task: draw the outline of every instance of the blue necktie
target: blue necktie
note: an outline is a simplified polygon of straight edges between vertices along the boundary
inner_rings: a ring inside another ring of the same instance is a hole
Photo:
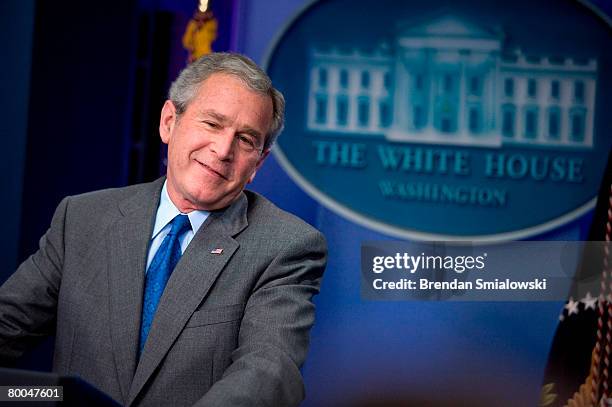
[[[143,350],[159,301],[172,272],[179,260],[182,254],[179,240],[180,236],[191,228],[188,216],[179,214],[171,222],[171,230],[162,242],[153,259],[146,274],[145,291],[144,296],[140,336],[139,355]]]

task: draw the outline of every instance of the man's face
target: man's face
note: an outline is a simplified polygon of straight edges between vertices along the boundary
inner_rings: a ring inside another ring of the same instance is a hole
[[[173,102],[167,101],[161,111],[160,132],[162,141],[168,145],[168,159],[167,182],[168,192],[175,205],[183,212],[189,212],[193,210],[213,210],[223,208],[231,204],[239,195],[247,184],[253,180],[257,169],[261,166],[269,151],[262,151],[265,137],[272,123],[272,102],[269,97],[256,93],[247,88],[241,80],[232,75],[215,73],[202,83],[196,95],[190,103],[184,113],[177,116]]]

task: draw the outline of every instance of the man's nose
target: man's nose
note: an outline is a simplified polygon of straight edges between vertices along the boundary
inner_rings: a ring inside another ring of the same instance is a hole
[[[232,160],[234,153],[234,141],[235,139],[233,131],[227,129],[216,136],[212,144],[212,149],[216,154],[219,160],[225,161],[226,160]]]

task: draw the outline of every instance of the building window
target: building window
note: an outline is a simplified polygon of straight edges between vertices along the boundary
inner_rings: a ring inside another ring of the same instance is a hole
[[[379,113],[380,123],[381,127],[389,127],[391,123],[391,110],[389,102],[386,100],[381,100],[379,106]]]
[[[348,98],[344,95],[339,95],[336,100],[336,104],[337,124],[340,126],[346,126],[348,122]]]
[[[327,96],[325,95],[317,95],[316,100],[316,121],[318,124],[322,124],[326,123],[327,119]]]
[[[538,107],[530,107],[525,110],[525,120],[524,133],[524,137],[528,139],[533,139],[537,138],[538,114]]]
[[[447,101],[444,101],[436,107],[434,123],[436,128],[441,132],[446,133],[453,133],[457,131],[457,118],[458,120],[457,106],[454,104]]]
[[[468,122],[468,126],[471,133],[479,133],[480,131],[480,118],[479,109],[476,107],[469,108]]]
[[[559,139],[560,135],[560,109],[557,107],[550,107],[548,114],[548,137],[551,139]]]
[[[470,78],[469,83],[469,92],[471,95],[480,96],[481,92],[481,82],[479,77],[474,76]]]
[[[584,141],[585,135],[585,119],[586,109],[573,109],[570,113],[570,132],[571,140],[578,142]]]
[[[423,107],[420,105],[415,105],[413,108],[413,124],[415,129],[420,129],[424,127],[425,125],[425,116]]]
[[[320,68],[318,78],[319,86],[323,88],[327,86],[328,80],[328,74],[326,69]]]
[[[443,78],[443,86],[444,92],[448,93],[452,92],[453,88],[453,79],[452,75],[448,74],[445,74]]]
[[[535,79],[530,79],[528,80],[527,89],[527,93],[530,98],[535,98],[537,95],[537,83]]]
[[[370,103],[368,98],[363,97],[358,100],[358,123],[359,125],[364,127],[368,126],[369,122]]]
[[[560,98],[560,85],[559,81],[555,80],[554,79],[551,83],[551,98],[555,100],[559,100]]]
[[[341,70],[339,76],[339,80],[341,88],[345,88],[344,89],[348,88],[349,82],[349,78],[348,71],[345,70]]]
[[[452,130],[452,125],[451,118],[447,116],[442,116],[440,124],[440,130],[445,133],[450,133]]]
[[[502,135],[505,137],[514,137],[515,130],[515,107],[512,105],[505,105],[502,110]]]
[[[361,84],[362,88],[368,88],[370,84],[370,76],[369,72],[365,71],[364,70],[361,74]]]
[[[390,90],[392,86],[391,80],[391,76],[390,72],[385,72],[383,77],[384,87],[386,90]]]
[[[584,101],[584,82],[580,81],[576,81],[574,84],[574,98],[576,103],[583,103]]]
[[[511,78],[506,78],[504,81],[504,95],[507,97],[513,97],[514,93],[514,80]]]
[[[423,75],[421,74],[416,74],[414,78],[414,86],[416,90],[421,91],[423,90]]]

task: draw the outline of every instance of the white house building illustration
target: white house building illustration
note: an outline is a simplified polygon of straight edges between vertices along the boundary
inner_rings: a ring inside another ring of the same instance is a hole
[[[373,51],[313,48],[310,52],[310,71],[306,126],[310,130],[362,136],[383,135],[389,140],[410,142],[480,146],[501,146],[507,144],[524,144],[592,148],[597,69],[596,58],[582,59],[548,55],[526,55],[520,50],[503,50],[503,33],[483,28],[452,15],[446,15],[420,25],[399,26],[393,45],[381,44]]]

